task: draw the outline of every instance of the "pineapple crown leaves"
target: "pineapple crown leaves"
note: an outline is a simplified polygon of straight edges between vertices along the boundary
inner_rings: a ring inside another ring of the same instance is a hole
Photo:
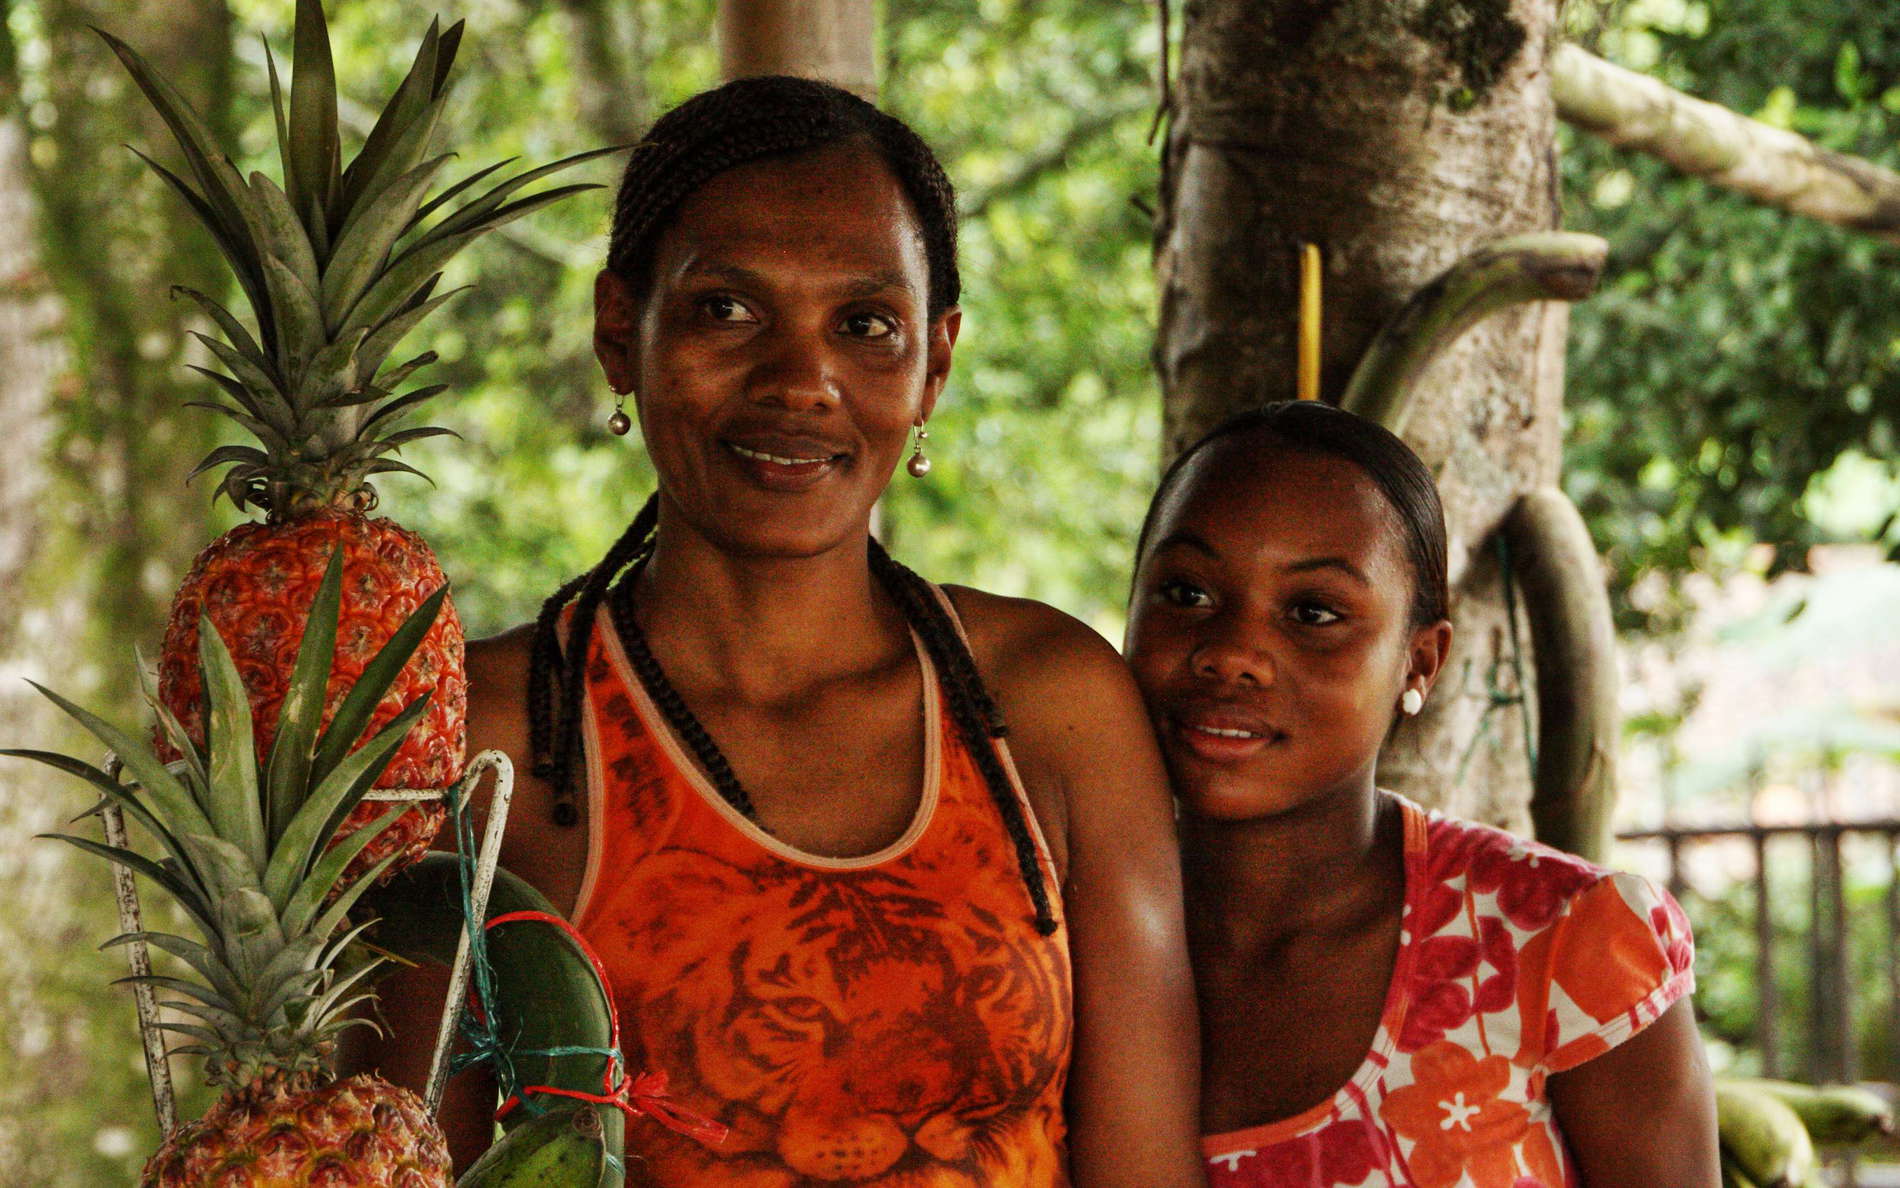
[[[167,124],[186,162],[183,176],[138,153],[200,218],[235,273],[256,320],[255,336],[221,304],[202,293],[179,288],[204,311],[224,338],[198,335],[225,371],[202,369],[234,404],[212,403],[261,439],[262,451],[214,451],[198,469],[232,466],[218,490],[242,507],[268,491],[307,490],[322,504],[336,503],[370,474],[413,470],[382,455],[434,432],[374,440],[365,433],[376,412],[415,367],[407,363],[388,376],[378,374],[397,342],[452,295],[430,296],[449,260],[482,234],[595,184],[564,185],[517,197],[523,188],[620,146],[578,153],[503,180],[444,214],[444,208],[513,160],[489,165],[430,198],[428,191],[452,155],[432,151],[464,25],[430,23],[410,68],[347,168],[342,163],[335,66],[321,0],[297,0],[289,96],[267,44],[265,50],[284,184],[255,171],[245,179],[188,100],[124,41],[97,30]]]
[[[136,979],[183,997],[177,1006],[206,1024],[176,1024],[172,1029],[202,1041],[214,1069],[255,1063],[241,1054],[270,1039],[266,1047],[300,1053],[324,1042],[345,1024],[338,1016],[362,996],[345,999],[365,971],[336,978],[331,968],[356,933],[337,934],[349,910],[396,858],[392,855],[340,887],[347,866],[407,809],[398,803],[369,825],[330,845],[345,817],[366,795],[429,701],[419,696],[354,751],[382,699],[433,623],[448,590],[439,590],[404,621],[340,701],[326,730],[321,725],[341,601],[341,552],[332,555],[311,607],[269,757],[259,769],[247,696],[230,653],[208,620],[200,621],[200,667],[208,705],[206,742],[200,747],[146,687],[163,731],[184,757],[168,767],[142,741],[44,687],[34,686],[114,752],[132,782],[79,759],[40,750],[6,749],[0,754],[34,760],[88,782],[147,831],[163,853],[159,859],[71,834],[47,834],[143,875],[174,897],[203,932],[205,943],[159,933],[128,934],[107,943],[126,944],[136,936],[186,962],[201,981],[153,976]]]

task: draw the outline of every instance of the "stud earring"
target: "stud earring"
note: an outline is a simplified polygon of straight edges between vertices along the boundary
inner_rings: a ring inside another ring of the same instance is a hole
[[[1416,716],[1422,709],[1424,702],[1424,694],[1416,687],[1406,689],[1402,695],[1400,705],[1402,712],[1407,716]]]
[[[907,470],[914,477],[922,479],[929,473],[932,464],[924,452],[924,443],[928,435],[921,421],[915,427],[914,451],[907,463]]]
[[[614,411],[608,419],[607,426],[610,432],[617,436],[624,436],[630,431],[632,424],[631,418],[624,411],[625,392],[616,389],[616,402]]]

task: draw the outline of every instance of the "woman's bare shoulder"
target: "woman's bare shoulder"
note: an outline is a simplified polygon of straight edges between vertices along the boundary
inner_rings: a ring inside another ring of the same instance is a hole
[[[553,789],[533,774],[534,757],[527,697],[534,625],[527,624],[468,643],[466,650],[468,689],[468,754],[497,749],[510,759],[514,772],[514,794],[502,851],[502,863],[526,878],[564,910],[571,909],[580,880],[585,856],[585,830],[553,824]],[[485,780],[473,799],[478,809],[486,810],[489,784]]]
[[[506,678],[517,675],[525,679],[531,652],[535,624],[524,623],[496,634],[468,641],[466,648],[467,669],[472,683],[479,676],[484,684],[498,687],[506,683]]]
[[[962,586],[944,586],[964,627],[980,671],[997,695],[1032,696],[1062,688],[1078,693],[1093,683],[1106,681],[1119,691],[1128,676],[1116,648],[1088,624],[1056,608],[1031,599],[994,594]]]
[[[1146,773],[1153,764],[1153,742],[1133,679],[1116,649],[1088,624],[1043,603],[956,587],[947,590],[964,624],[980,676],[1004,713],[1017,756],[1055,776],[1067,799],[1077,788],[1093,788],[1100,784],[1099,758],[1110,756]]]

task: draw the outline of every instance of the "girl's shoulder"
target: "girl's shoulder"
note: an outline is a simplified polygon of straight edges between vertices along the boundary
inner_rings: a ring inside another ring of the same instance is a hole
[[[1488,893],[1508,891],[1506,902],[1518,909],[1513,915],[1525,916],[1525,896],[1534,892],[1536,910],[1520,923],[1532,928],[1544,922],[1545,911],[1554,911],[1561,903],[1593,888],[1616,872],[1583,858],[1490,825],[1443,813],[1400,798],[1408,819],[1408,849],[1417,851],[1427,883],[1462,883]]]
[[[1527,1049],[1540,1049],[1538,1062],[1548,1074],[1572,1067],[1635,1033],[1693,987],[1693,937],[1686,916],[1666,889],[1645,876],[1614,870],[1496,828],[1406,804],[1412,877],[1408,881],[1405,933],[1440,959],[1469,945],[1475,963],[1498,980],[1492,987],[1481,976],[1475,998],[1510,999],[1523,1014]]]

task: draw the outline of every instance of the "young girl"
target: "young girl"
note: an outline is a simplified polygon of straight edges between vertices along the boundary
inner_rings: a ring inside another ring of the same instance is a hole
[[[1399,717],[1419,712],[1450,647],[1443,514],[1429,471],[1393,434],[1317,401],[1272,405],[1230,420],[1183,455],[1165,475],[1141,534],[1126,647],[1180,799],[1189,935],[1202,1015],[1203,1152],[1213,1188],[1345,1185],[1495,1188],[1716,1185],[1718,1171],[1711,1086],[1687,999],[1693,985],[1690,931],[1676,903],[1654,885],[1492,829],[1430,812],[1374,784],[1378,749]]]

